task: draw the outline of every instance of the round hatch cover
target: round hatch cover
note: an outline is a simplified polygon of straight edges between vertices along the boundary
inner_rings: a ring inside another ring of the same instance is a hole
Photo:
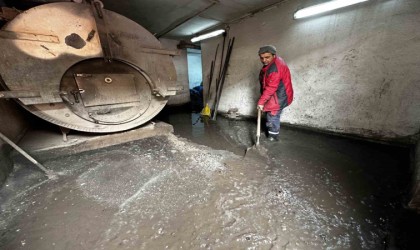
[[[78,63],[70,68],[64,75],[61,81],[60,87],[60,91],[63,101],[72,112],[85,120],[100,124],[120,124],[129,122],[140,116],[146,111],[150,104],[152,99],[150,84],[140,71],[123,62],[114,60],[109,63],[102,58],[95,59],[89,59]]]

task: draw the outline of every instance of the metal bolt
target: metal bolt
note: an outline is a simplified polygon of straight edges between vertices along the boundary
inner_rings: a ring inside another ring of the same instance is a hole
[[[108,84],[112,82],[113,81],[112,78],[108,77],[105,78],[105,83],[109,83]]]

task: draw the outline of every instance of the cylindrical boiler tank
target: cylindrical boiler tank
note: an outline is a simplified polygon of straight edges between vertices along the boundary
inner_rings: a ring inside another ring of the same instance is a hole
[[[99,1],[91,1],[90,5],[67,2],[41,5],[23,12],[4,26],[0,32],[0,81],[6,90],[0,92],[0,98],[16,98],[21,105],[32,113],[50,122],[66,128],[82,131],[103,133],[127,130],[146,123],[158,114],[168,101],[169,96],[176,94],[176,72],[171,58],[176,52],[163,49],[159,41],[149,32],[138,24],[114,12],[103,9]]]

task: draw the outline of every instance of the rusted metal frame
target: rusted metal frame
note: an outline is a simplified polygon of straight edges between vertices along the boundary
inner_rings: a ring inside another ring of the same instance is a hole
[[[39,91],[21,90],[15,91],[0,91],[0,99],[4,98],[5,99],[9,99],[30,98],[42,98],[46,96],[55,96],[60,95],[60,96],[64,101],[69,103],[69,104],[73,105],[73,104],[67,97],[68,93],[64,91],[56,92],[52,92],[46,93]],[[47,101],[43,102],[44,103],[51,103],[51,99]]]
[[[183,90],[183,87],[179,86],[172,86],[168,87],[165,89],[160,88],[145,71],[137,66],[130,62],[121,60],[121,61],[134,68],[144,77],[152,90],[152,94],[156,96],[160,96],[164,98],[168,96],[170,96],[175,95],[177,90]],[[148,53],[159,52],[168,52],[168,50],[163,50],[159,49],[155,50],[156,49],[147,50],[150,52]],[[164,82],[168,83],[164,85],[171,85],[173,84],[168,84],[169,81],[164,81]],[[159,84],[163,81],[159,80]],[[144,49],[146,48],[142,48],[140,49]]]
[[[217,0],[211,0],[211,4],[210,4],[204,8],[193,14],[181,19],[178,21],[174,23],[162,31],[154,35],[158,38],[159,38],[165,35],[176,28],[188,21],[195,17],[199,15],[213,6],[219,3],[219,1]]]
[[[17,32],[2,30],[0,30],[0,38],[5,39],[24,40],[41,42],[54,43],[60,43],[59,39],[57,36],[51,35],[47,35],[31,33],[23,32]]]
[[[105,61],[110,62],[113,58],[113,54],[112,50],[110,46],[110,36],[106,22],[105,16],[102,9],[103,5],[100,1],[96,0],[92,0],[90,1],[91,5],[91,8],[95,21],[100,42],[104,56]]]
[[[139,49],[141,52],[154,54],[158,54],[174,56],[179,56],[181,54],[180,51],[169,50],[161,49],[150,48],[140,47]]]
[[[0,91],[0,98],[11,98],[13,99],[18,98],[26,98],[41,97],[41,95],[39,91]]]
[[[179,89],[178,87],[167,87],[167,89],[165,90],[161,88],[160,89],[157,85],[147,73],[143,70],[137,66],[129,62],[125,61],[122,61],[125,63],[131,66],[137,70],[146,80],[146,81],[150,86],[152,90],[152,94],[156,96],[160,96],[166,98],[164,97],[175,95],[176,90],[180,90]]]

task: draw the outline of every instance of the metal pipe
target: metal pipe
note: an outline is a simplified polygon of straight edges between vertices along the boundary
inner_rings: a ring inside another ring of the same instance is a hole
[[[253,11],[249,12],[242,16],[237,18],[235,18],[226,22],[228,24],[236,23],[246,18],[251,17],[258,13],[267,11],[272,9],[273,8],[277,7],[277,5],[284,3],[291,0],[280,0],[280,1],[273,3],[258,9]]]
[[[173,30],[186,22],[199,15],[216,4],[220,3],[219,2],[218,0],[211,0],[212,3],[204,8],[193,14],[181,19],[178,21],[174,23],[162,31],[154,35],[158,38],[159,38]]]
[[[221,23],[216,24],[206,28],[206,29],[200,31],[199,33],[206,33],[209,31],[217,29],[217,28],[225,26],[231,24],[236,23],[246,18],[252,17],[253,16],[258,13],[267,11],[272,9],[276,7],[280,4],[285,3],[291,0],[282,0],[271,4],[253,11],[247,13],[239,17],[226,21],[224,21]],[[194,36],[196,35],[195,33]]]
[[[212,62],[212,69],[211,69],[209,85],[208,90],[206,101],[207,102],[209,101],[211,88],[212,83],[213,79],[213,74],[214,76],[216,62],[218,53],[219,45],[218,43],[216,49],[214,59]]]
[[[42,3],[47,4],[47,3],[56,2],[73,2],[73,0],[21,0],[24,2]]]
[[[219,86],[217,93],[217,102],[216,102],[212,118],[212,120],[216,120],[220,99],[222,92],[223,87],[225,78],[229,63],[231,54],[233,48],[234,40],[235,42],[235,37],[233,37],[231,41],[230,39],[229,42],[226,57],[223,68],[223,70],[220,81]]]
[[[56,176],[53,172],[53,171],[47,169],[37,161],[28,154],[22,149],[14,143],[3,134],[0,131],[0,138],[11,146],[20,153],[26,158],[34,164],[39,168],[46,174],[49,179],[55,179],[56,177]]]
[[[227,36],[227,32],[223,33],[222,51],[221,53],[220,64],[218,77],[216,77],[216,81],[215,82],[216,86],[215,91],[216,91],[215,100],[213,104],[213,112],[216,108],[216,104],[218,101],[218,91],[220,83],[220,79],[221,79],[223,63],[224,55],[225,45],[225,41]]]

